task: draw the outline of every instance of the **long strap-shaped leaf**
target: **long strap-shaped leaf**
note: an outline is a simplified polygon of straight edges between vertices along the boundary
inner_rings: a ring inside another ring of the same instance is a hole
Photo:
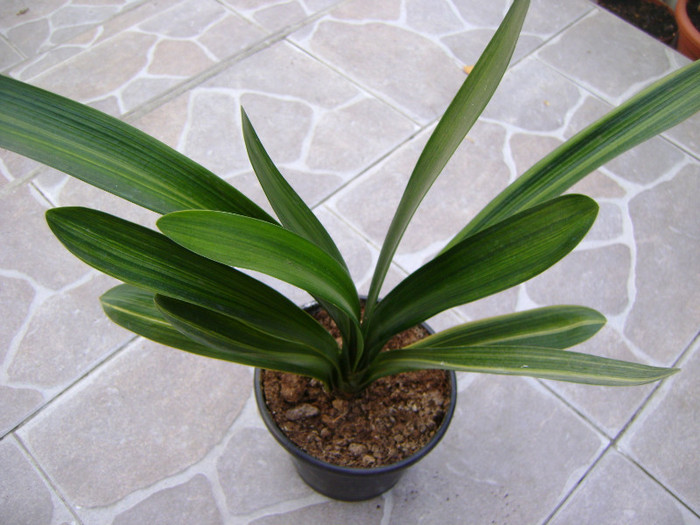
[[[183,310],[189,308],[199,316],[219,316],[214,319],[235,328],[236,342],[223,347],[215,347],[200,338],[199,341],[185,335],[169,322],[155,303],[156,297],[160,297],[160,302],[168,301],[160,296],[134,286],[123,284],[112,288],[101,297],[102,307],[113,322],[135,333],[153,341],[198,355],[241,363],[240,354],[244,354],[245,364],[259,367],[280,369],[283,364],[285,371],[313,376],[325,382],[330,376],[331,364],[323,361],[307,348],[257,333],[250,326],[237,322],[226,316],[184,303]],[[268,356],[273,351],[285,353],[281,356],[277,355]],[[253,349],[252,342],[258,343],[261,347]],[[255,355],[248,355],[251,351]]]
[[[108,317],[115,323],[143,337],[167,346],[201,355],[208,351],[208,347],[196,342],[175,329],[163,316],[154,304],[155,294],[137,287],[126,284],[122,284],[108,290],[100,298],[103,309]]]
[[[241,108],[242,131],[251,165],[275,213],[284,227],[313,243],[330,255],[347,270],[346,262],[329,234],[311,210],[283,177],[266,151],[245,111]],[[362,349],[359,345],[359,336],[351,320],[332,304],[320,298],[314,298],[327,310],[338,326],[346,341],[354,341],[347,347],[357,349],[360,354]],[[355,361],[355,356],[349,356],[351,360]]]
[[[638,385],[653,382],[673,374],[677,369],[662,368],[556,349],[533,347],[485,346],[481,347],[401,349],[380,354],[377,358],[369,382],[384,376],[417,369],[448,369],[471,372],[526,376],[596,385],[615,386],[625,386]]]
[[[159,213],[164,213],[184,209],[214,209],[234,212],[274,222],[268,214],[230,185],[201,166],[162,143],[122,121],[82,104],[7,77],[0,76],[0,146],[41,162],[118,196]]]
[[[469,224],[452,239],[445,249],[455,245],[461,240],[517,212],[560,195],[588,174],[627,150],[679,123],[700,110],[700,61],[696,61],[655,83],[570,139],[534,165],[490,202]]]
[[[337,247],[329,234],[314,214],[283,177],[267,153],[255,131],[245,111],[241,108],[242,129],[248,155],[252,167],[275,213],[283,226],[320,247],[335,259],[340,264],[346,268],[345,262]]]
[[[252,329],[230,317],[181,301],[156,294],[155,304],[157,308],[170,323],[189,337],[205,346],[209,347],[208,356],[256,367],[284,371],[316,378],[328,385],[332,383],[334,375],[331,363],[323,359],[310,348],[271,337]]]
[[[459,325],[427,337],[406,348],[474,346],[494,345],[540,347],[565,349],[583,342],[599,331],[606,321],[603,315],[592,309],[579,306],[560,305],[541,308],[489,318]]]
[[[177,243],[198,254],[224,264],[258,271],[287,282],[333,303],[359,322],[359,300],[354,284],[346,269],[324,251],[306,239],[279,226],[235,214],[210,211],[181,211],[163,216],[156,222],[162,232]]]
[[[397,209],[384,241],[371,283],[365,313],[365,318],[371,318],[381,288],[398,245],[410,221],[423,198],[481,113],[494,93],[509,63],[529,5],[529,0],[515,0],[497,31],[436,127],[418,160]]]
[[[280,338],[306,343],[319,349],[331,358],[337,353],[337,346],[332,337],[312,318],[281,294],[248,275],[190,252],[159,233],[105,213],[90,209],[68,207],[49,210],[46,215],[48,224],[56,236],[74,255],[95,268],[124,282],[152,291],[197,304],[229,315]]]
[[[582,195],[567,195],[553,200],[509,218],[474,236],[466,239],[447,252],[424,265],[401,282],[377,307],[376,314],[369,324],[367,335],[368,358],[372,359],[380,347],[393,335],[449,308],[475,300],[519,284],[544,271],[570,252],[584,236],[594,221],[598,208],[594,200]]]

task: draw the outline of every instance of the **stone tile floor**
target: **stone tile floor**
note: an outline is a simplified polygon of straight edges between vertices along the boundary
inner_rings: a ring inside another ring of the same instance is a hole
[[[460,408],[441,446],[382,498],[355,504],[330,501],[310,490],[297,478],[288,459],[262,427],[251,399],[251,371],[245,367],[202,359],[138,339],[106,321],[95,298],[113,283],[75,260],[50,235],[42,213],[54,205],[87,204],[149,224],[153,217],[51,170],[5,151],[0,156],[0,523],[6,524],[425,523],[679,524],[700,522],[700,343],[700,206],[700,120],[697,116],[591,174],[575,188],[596,197],[602,206],[598,223],[578,250],[549,272],[515,289],[434,319],[433,326],[539,305],[567,303],[591,305],[609,316],[609,325],[583,349],[589,352],[684,368],[683,372],[658,385],[624,389],[607,389],[493,376],[460,375]],[[239,105],[244,105],[274,159],[336,237],[358,283],[364,290],[393,206],[428,133],[464,77],[463,66],[473,64],[508,7],[504,0],[6,0],[0,4],[0,71],[92,105],[138,126],[192,157],[262,202],[246,159],[239,130]],[[534,0],[513,64],[497,95],[425,201],[399,252],[392,282],[427,259],[496,192],[540,156],[651,81],[688,62],[685,58],[585,0]]]

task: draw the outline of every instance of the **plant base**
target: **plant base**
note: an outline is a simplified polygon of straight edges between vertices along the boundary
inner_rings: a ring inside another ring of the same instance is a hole
[[[307,453],[294,443],[278,426],[268,408],[263,391],[261,370],[255,370],[255,392],[258,408],[265,424],[274,437],[291,455],[299,475],[313,489],[329,497],[340,500],[353,501],[369,499],[379,495],[393,487],[407,468],[419,461],[435,447],[446,431],[451,420],[456,402],[456,377],[454,372],[449,372],[451,395],[450,403],[439,426],[432,437],[424,447],[409,457],[388,465],[368,468],[349,467],[332,464],[321,460]]]

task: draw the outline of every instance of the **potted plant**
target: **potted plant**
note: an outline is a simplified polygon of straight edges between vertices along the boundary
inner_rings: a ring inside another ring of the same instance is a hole
[[[700,29],[697,27],[700,22],[700,3],[696,0],[678,0],[676,4],[675,13],[676,20],[679,28],[679,33],[677,49],[682,53],[692,60],[696,60],[700,58]],[[695,10],[693,16],[691,16],[691,9]]]
[[[570,347],[591,337],[606,321],[599,312],[580,306],[552,306],[464,324],[386,350],[385,343],[442,311],[512,287],[544,271],[575,248],[595,220],[597,204],[587,196],[561,194],[587,174],[628,149],[678,123],[700,109],[700,65],[690,64],[652,85],[542,159],[496,197],[446,245],[440,254],[411,274],[379,301],[379,293],[399,242],[418,205],[490,99],[508,65],[528,8],[528,0],[515,0],[500,27],[436,127],[415,166],[385,239],[366,299],[361,301],[341,254],[325,229],[277,170],[243,111],[243,134],[251,164],[277,217],[273,217],[208,170],[131,126],[91,108],[9,78],[0,76],[0,146],[44,163],[162,215],[156,231],[96,210],[80,207],[54,208],[45,214],[50,228],[68,249],[86,263],[124,282],[101,296],[102,307],[112,320],[140,335],[181,350],[283,373],[286,380],[320,392],[341,408],[365,394],[378,382],[406,373],[450,370],[519,375],[601,385],[635,385],[659,380],[677,371],[567,351]],[[275,435],[302,463],[299,469],[305,480],[319,490],[341,499],[359,499],[374,496],[395,482],[398,471],[421,457],[420,451],[391,465],[344,467],[309,458],[290,442],[267,411],[261,380],[255,386],[263,416]],[[310,292],[330,320],[328,332],[315,318],[270,287],[237,268],[259,271]],[[452,400],[433,426],[433,446],[445,430],[454,401],[454,374],[446,378]],[[306,419],[324,419],[307,411]]]

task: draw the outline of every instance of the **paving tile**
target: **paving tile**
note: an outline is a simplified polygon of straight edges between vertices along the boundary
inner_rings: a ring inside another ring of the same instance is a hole
[[[641,467],[666,487],[696,514],[700,514],[700,493],[697,489],[697,481],[700,477],[700,459],[697,452],[700,446],[700,428],[697,416],[700,406],[700,384],[697,380],[697,376],[700,371],[700,346],[696,340],[691,352],[681,364],[681,372],[666,380],[623,437],[619,444],[619,449],[639,463]]]
[[[609,451],[567,502],[550,523],[554,525],[589,523],[596,523],[602,525],[654,525],[664,523],[700,524],[700,518],[694,515],[674,498],[661,486],[652,480],[641,470],[615,451]]]
[[[282,450],[263,429],[250,398],[250,369],[175,352],[138,340],[53,398],[132,335],[106,323],[96,297],[109,283],[68,254],[50,234],[41,215],[49,205],[90,205],[150,225],[155,217],[59,173],[7,152],[0,152],[0,398],[0,471],[10,473],[11,486],[0,476],[0,523],[73,523],[68,504],[86,525],[112,523],[265,523],[357,521],[365,523],[449,523],[464,515],[476,522],[541,523],[565,500],[553,523],[699,523],[696,403],[699,394],[692,380],[700,349],[685,357],[684,370],[654,392],[655,385],[619,390],[461,373],[459,412],[443,443],[384,497],[356,504],[329,501],[304,486]],[[198,160],[262,204],[266,201],[251,171],[240,134],[239,106],[244,105],[270,154],[337,241],[362,292],[366,290],[389,219],[431,126],[465,78],[462,66],[473,63],[503,17],[509,0],[442,0],[205,0],[32,1],[27,12],[14,1],[0,3],[0,71],[67,93],[119,117],[132,110],[136,125]],[[578,350],[656,364],[672,364],[697,333],[695,264],[698,219],[692,197],[697,194],[700,123],[697,116],[586,177],[572,189],[595,197],[602,206],[598,220],[579,250],[540,279],[451,311],[435,320],[440,329],[463,321],[564,300],[598,307],[610,316],[609,325]],[[585,0],[533,0],[512,68],[492,103],[422,205],[401,246],[382,293],[431,256],[499,190],[538,159],[641,86],[688,61]],[[308,299],[303,291],[266,279],[300,303]],[[623,431],[618,451],[611,447],[596,464],[602,451]],[[202,73],[228,60],[214,78]],[[170,95],[173,86],[190,86],[183,95]]]
[[[233,8],[239,13],[270,31],[279,31],[298,23],[320,11],[339,3],[339,0],[290,0],[281,2],[274,0],[224,0],[225,4]]]
[[[116,515],[112,525],[140,525],[148,523],[150,525],[170,525],[176,523],[195,523],[203,525],[219,525],[224,523],[216,505],[209,482],[203,475],[196,475],[186,483],[167,489],[161,490],[130,509]]]
[[[677,126],[665,133],[671,140],[678,144],[696,157],[700,157],[700,115],[696,114]]]
[[[8,69],[20,62],[23,58],[22,56],[11,44],[4,40],[0,39],[0,71]]]
[[[10,271],[15,277],[28,279],[40,287],[57,290],[76,281],[88,272],[89,268],[67,252],[51,233],[43,218],[48,206],[46,202],[35,190],[22,185],[2,197],[0,209],[0,267],[5,275]],[[51,258],[46,257],[47,252],[51,254]]]
[[[33,181],[34,185],[57,206],[83,206],[109,213],[153,229],[155,228],[155,222],[160,215],[86,183],[54,170],[47,170],[36,177]]]
[[[382,523],[383,511],[381,503],[376,503],[377,499],[368,501],[353,503],[329,502],[313,504],[296,510],[271,514],[252,520],[249,525],[283,525],[291,523],[304,523],[310,525],[321,525],[329,523],[348,523],[353,522],[371,525],[378,525]]]
[[[0,395],[4,401],[0,405],[0,435],[9,430],[68,385],[80,377],[127,340],[130,336],[107,319],[99,306],[98,296],[113,284],[113,280],[91,272],[87,266],[75,258],[53,237],[44,221],[43,214],[46,208],[37,194],[25,186],[19,186],[3,199],[0,224],[0,313],[5,321],[0,332]]]
[[[89,29],[85,28],[82,33],[58,45],[52,46],[46,51],[33,56],[20,67],[13,70],[14,76],[21,76],[26,79],[34,77],[54,67],[104,41],[116,35],[123,30],[127,30],[140,22],[165,11],[183,0],[151,0],[124,10],[119,15]]]
[[[103,313],[98,298],[105,291],[116,284],[115,280],[96,274],[91,274],[92,278],[59,294],[48,297],[31,312],[31,317],[21,338],[16,344],[11,361],[7,364],[6,371],[9,382],[26,385],[32,384],[50,390],[66,385],[78,378],[95,364],[128,340],[131,335],[111,322]]]
[[[653,389],[655,385],[647,385],[621,388],[584,385],[555,381],[547,381],[546,384],[565,399],[609,437],[614,438],[621,432],[630,419],[634,416]],[[584,343],[573,348],[574,351],[616,359],[653,364],[648,360],[634,352],[632,347],[617,330],[609,324],[598,333]]]
[[[631,268],[631,256],[629,248],[625,245],[616,243],[608,246],[573,252],[542,274],[532,279],[525,285],[529,297],[539,305],[560,304],[584,304],[598,310],[606,316],[621,314],[627,307],[630,301],[627,289],[627,283]]]
[[[235,516],[244,516],[285,501],[307,497],[314,492],[299,478],[287,453],[274,440],[266,429],[258,428],[244,428],[234,434],[217,462],[217,470],[219,482],[226,499],[229,513]]]
[[[343,4],[312,25],[292,35],[292,39],[323,59],[330,62],[350,76],[422,123],[428,122],[439,116],[447,105],[463,80],[461,69],[463,65],[474,64],[503,18],[508,6],[505,0],[486,3],[466,0],[452,3],[440,1],[384,2],[380,5],[364,0],[355,0]],[[564,9],[558,6],[553,17],[550,1],[533,2],[526,24],[526,29],[519,42],[515,58],[520,58],[538,46],[547,38],[590,9],[590,4],[582,1],[568,3]]]
[[[27,1],[23,2],[13,1],[4,2],[0,8],[0,32],[27,57],[32,57],[80,34],[90,27],[101,23],[118,13],[128,9],[139,1],[137,0],[111,0],[107,2],[88,2],[57,0],[46,0],[42,1]]]
[[[0,388],[0,419],[0,436],[4,436],[24,420],[29,415],[41,406],[44,400],[44,396],[40,390],[33,388],[10,386],[1,383]]]
[[[4,473],[0,478],[0,522],[5,524],[20,525],[63,525],[76,523],[74,517],[42,477],[12,437],[8,437],[0,441],[0,469]]]
[[[247,368],[220,361],[207,359],[146,342],[138,342],[110,361],[24,426],[18,432],[39,463],[72,504],[87,508],[102,507],[118,501],[134,491],[180,471],[201,459],[223,436],[234,420],[249,396],[252,382],[250,372]]]
[[[444,49],[432,39],[396,22],[400,16],[400,2],[380,3],[361,0],[347,3],[299,32],[292,35],[292,39],[314,54],[338,68],[352,78],[422,123],[426,123],[436,118],[446,106],[464,79],[464,73],[454,59],[445,53]],[[361,16],[363,23],[356,23]]]
[[[537,52],[537,56],[609,102],[617,104],[645,85],[669,72],[675,67],[674,52],[658,41],[603,9],[595,9],[592,13],[577,23],[558,38],[549,43]]]
[[[143,10],[144,19],[134,20],[133,13],[124,14],[131,24],[128,28],[123,27],[119,17],[108,22],[93,36],[99,40],[79,51],[81,42],[68,41],[60,47],[69,50],[69,59],[59,63],[56,57],[61,48],[52,51],[52,58],[40,57],[38,63],[30,63],[13,74],[40,86],[82,102],[89,103],[113,114],[122,114],[155,97],[191,76],[195,75],[252,44],[264,36],[262,32],[213,0],[201,2],[186,0],[174,4],[165,2],[160,10]],[[102,32],[112,33],[111,25],[119,27],[119,31],[107,38],[100,38]],[[223,32],[229,35],[225,47],[217,37]]]
[[[691,161],[673,179],[663,182],[638,194],[630,203],[630,216],[634,226],[635,243],[637,248],[635,274],[636,297],[625,326],[625,333],[643,352],[662,363],[671,364],[697,334],[697,322],[700,317],[700,305],[697,300],[697,289],[700,284],[700,275],[695,270],[700,252],[697,236],[700,217],[695,197],[700,190],[700,165]]]
[[[581,476],[602,451],[603,441],[595,432],[569,410],[538,387],[534,381],[510,377],[472,375],[464,388],[461,382],[457,410],[448,432],[436,449],[407,473],[392,491],[393,506],[389,523],[441,523],[454,521],[455,516],[469,516],[469,521],[475,523],[540,523],[551,513],[561,496],[573,488]]]
[[[483,114],[484,118],[497,120],[523,130],[539,133],[554,132],[565,126],[568,111],[576,106],[582,96],[578,87],[553,69],[534,59],[527,59],[513,67],[504,78]]]
[[[340,76],[287,44],[280,43],[239,62],[199,87],[159,108],[136,123],[139,127],[172,145],[224,178],[261,204],[266,201],[251,172],[240,130],[240,106],[244,107],[268,152],[292,185],[310,206],[324,198],[369,163],[373,162],[414,132],[415,125],[384,104],[368,97]]]
[[[0,190],[8,180],[20,185],[22,181],[31,179],[37,173],[44,168],[44,166],[32,160],[4,149],[0,147],[0,173],[3,175],[0,179]],[[4,197],[4,193],[0,193],[0,199]]]
[[[506,185],[509,177],[509,170],[502,158],[501,151],[505,138],[505,130],[499,125],[487,123],[477,123],[429,192],[413,220],[399,249],[396,259],[406,270],[411,271],[437,253],[498,190]],[[346,187],[331,200],[331,205],[377,245],[381,245],[405,186],[429,134],[425,132],[395,152],[384,161]]]

